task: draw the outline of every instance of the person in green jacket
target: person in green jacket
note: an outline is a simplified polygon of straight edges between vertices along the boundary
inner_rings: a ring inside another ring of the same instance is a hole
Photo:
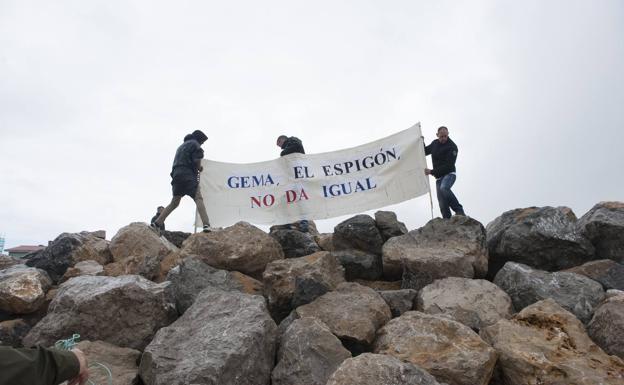
[[[46,348],[39,346],[35,348],[16,348],[0,346],[0,385],[57,385],[69,380],[68,385],[85,385],[89,377],[87,361],[86,357],[82,351],[75,348],[70,351],[64,351],[51,348]]]

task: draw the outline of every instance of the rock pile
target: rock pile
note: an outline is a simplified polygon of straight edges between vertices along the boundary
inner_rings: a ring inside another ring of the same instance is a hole
[[[90,359],[107,364],[112,369],[115,385],[183,385],[337,385],[418,384],[425,385],[624,384],[624,215],[624,202],[601,202],[579,219],[568,207],[522,208],[505,212],[485,227],[473,218],[458,215],[448,220],[437,218],[410,232],[393,212],[377,212],[374,217],[360,214],[337,225],[332,234],[319,234],[312,222],[305,233],[294,227],[275,226],[267,233],[245,222],[209,233],[158,232],[143,223],[130,223],[107,241],[103,232],[62,233],[44,249],[22,260],[0,257],[0,345],[17,346],[50,345],[77,332],[84,339],[80,346]]]

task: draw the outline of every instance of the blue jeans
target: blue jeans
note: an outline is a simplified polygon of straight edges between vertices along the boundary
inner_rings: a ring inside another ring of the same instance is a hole
[[[455,182],[456,178],[456,174],[448,174],[436,180],[436,191],[442,217],[447,219],[451,217],[451,208],[456,214],[465,215],[463,208],[454,194],[451,190],[451,188]]]

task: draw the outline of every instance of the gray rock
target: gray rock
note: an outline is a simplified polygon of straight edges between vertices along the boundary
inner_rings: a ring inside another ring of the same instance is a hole
[[[452,276],[469,278],[478,277],[483,277],[487,271],[488,257],[485,241],[486,237],[484,227],[477,221],[467,216],[455,216],[450,219],[437,218],[430,221],[423,227],[412,231],[405,235],[392,238],[383,246],[383,264],[384,276],[389,280],[395,280],[403,277],[403,287],[418,290],[431,283],[435,280]]]
[[[583,275],[600,283],[605,290],[615,289],[620,290],[624,290],[624,265],[618,263],[609,259],[605,259],[603,260],[591,261],[579,266],[564,271]]]
[[[263,274],[264,291],[272,314],[276,320],[280,320],[290,313],[292,309],[311,302],[329,291],[333,290],[340,284],[344,282],[344,270],[333,256],[328,252],[318,252],[308,256],[274,261],[268,264]]]
[[[591,210],[578,220],[578,226],[584,236],[590,240],[595,247],[597,257],[611,259],[620,263],[624,263],[624,202],[600,202],[594,206]]]
[[[436,379],[424,370],[417,366],[411,363],[402,361],[389,355],[365,353],[353,358],[345,360],[341,366],[336,370],[327,383],[327,385],[445,385],[436,381]]]
[[[523,263],[538,269],[550,271],[556,271],[577,266],[592,259],[594,255],[594,248],[591,244],[580,232],[577,228],[577,220],[572,210],[566,207],[532,207],[507,211],[487,225],[487,243],[490,257],[488,277],[492,278],[505,263],[509,261]]]
[[[394,356],[403,361],[410,362],[421,367],[434,376],[439,381],[443,381],[451,385],[487,385],[492,375],[497,358],[496,352],[473,331],[461,323],[445,318],[414,311],[406,313],[399,317],[392,320],[379,331],[372,352]]]
[[[225,291],[238,291],[250,294],[262,294],[261,289],[262,284],[250,277],[246,277],[241,273],[227,271],[214,268],[204,263],[199,259],[195,257],[187,257],[177,266],[168,273],[167,280],[171,282],[171,286],[169,287],[176,302],[176,308],[180,314],[184,313],[195,301],[196,298],[202,290],[209,287],[218,288]]]
[[[0,255],[0,270],[3,270],[15,265],[20,264],[20,263],[21,262],[14,258],[7,255]]]
[[[496,275],[494,283],[504,290],[509,295],[516,310],[520,310],[536,302],[549,298],[555,300],[560,306],[576,315],[584,323],[589,322],[596,306],[604,299],[605,294],[600,284],[584,276],[572,273],[562,272],[551,273],[534,269],[529,266],[509,261]]]
[[[377,227],[380,231],[384,242],[393,237],[403,235],[409,232],[404,223],[398,221],[397,217],[395,213],[390,211],[377,211],[375,214],[375,220]]]
[[[354,249],[361,250],[366,252],[380,255],[382,246],[384,241],[374,219],[368,215],[358,215],[342,222],[335,226],[334,230],[334,234],[332,239],[334,250],[345,250]]]
[[[92,260],[87,261],[82,261],[77,263],[72,267],[68,268],[63,276],[60,281],[64,282],[71,278],[84,275],[88,275],[95,276],[104,275],[104,267],[97,262]]]
[[[620,295],[608,299],[601,304],[596,310],[594,315],[587,328],[589,335],[595,343],[603,349],[606,353],[614,355],[624,359],[624,296]]]
[[[325,385],[329,377],[340,365],[346,359],[351,357],[351,353],[343,347],[339,339],[333,335],[327,326],[321,321],[315,318],[302,318],[291,323],[282,337],[278,355],[278,362],[272,373],[272,385]]]
[[[38,344],[49,346],[58,340],[78,332],[84,340],[101,340],[119,346],[142,350],[150,341],[157,330],[173,322],[177,315],[175,308],[166,295],[165,290],[169,283],[156,284],[139,276],[108,277],[104,276],[82,276],[73,278],[61,285],[57,294],[50,305],[47,314],[28,334],[24,339],[24,345],[31,346]]]
[[[352,249],[348,250],[335,251],[331,253],[345,269],[345,278],[349,281],[357,279],[376,280],[381,278],[383,271],[382,260],[380,255],[369,253],[359,250]]]
[[[138,374],[138,362],[141,356],[141,352],[137,350],[127,348],[123,348],[101,341],[82,341],[75,346],[83,351],[90,363],[97,362],[105,365],[113,374],[112,378],[113,382],[112,385],[134,385]],[[97,366],[93,368],[90,368],[89,379],[93,384],[108,384],[108,374]]]
[[[0,346],[22,347],[22,340],[31,328],[29,324],[22,319],[14,319],[0,322]]]
[[[212,288],[207,288],[199,294],[194,304],[173,324],[160,330],[145,350],[140,364],[139,375],[146,385],[179,385],[196,384],[219,385],[269,385],[275,355],[276,325],[269,315],[263,298],[236,292],[228,292]]]
[[[57,284],[63,276],[68,268],[81,261],[93,260],[103,265],[109,263],[112,259],[108,242],[88,232],[83,232],[79,233],[62,233],[44,249],[28,255],[26,265],[39,268],[47,272],[52,281]]]
[[[297,230],[283,229],[277,229],[270,232],[270,235],[279,242],[286,258],[291,258],[302,257],[322,250],[316,242],[312,234],[301,232]]]
[[[408,311],[413,310],[414,306],[414,301],[416,296],[418,292],[416,290],[408,289],[403,289],[399,290],[385,290],[379,291],[379,293],[388,305],[391,311],[393,318],[399,316]]]
[[[500,319],[512,317],[513,311],[512,301],[507,293],[489,281],[451,277],[444,279],[438,280],[422,289],[418,294],[417,309],[425,313],[447,316],[475,330],[479,330],[495,323]]]
[[[505,385],[545,384],[554,385],[621,385],[624,381],[624,361],[614,356],[608,356],[588,337],[582,324],[575,316],[564,309],[551,299],[547,299],[534,304],[524,309],[510,320],[502,319],[495,324],[480,331],[481,337],[495,348],[499,356],[499,366]]]
[[[52,283],[45,271],[35,268],[27,267],[24,265],[15,265],[4,270],[0,271],[0,310],[14,314],[26,314],[35,312],[41,308],[45,301],[45,296]]]
[[[615,289],[610,289],[606,291],[605,295],[606,299],[618,296],[624,295],[624,291]]]
[[[299,307],[294,310],[298,318],[309,317],[315,317],[323,321],[351,352],[356,354],[366,350],[374,340],[376,331],[392,318],[389,307],[380,295],[372,289],[353,283],[343,283],[334,291],[329,292],[309,304]]]

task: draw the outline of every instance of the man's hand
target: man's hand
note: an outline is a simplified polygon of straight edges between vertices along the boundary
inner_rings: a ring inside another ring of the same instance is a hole
[[[85,355],[80,349],[75,348],[70,351],[75,354],[80,364],[80,369],[79,374],[68,382],[68,385],[85,385],[89,377],[88,366],[87,359]]]
[[[425,175],[432,175],[432,170],[427,168],[425,168],[424,173],[425,171]]]

